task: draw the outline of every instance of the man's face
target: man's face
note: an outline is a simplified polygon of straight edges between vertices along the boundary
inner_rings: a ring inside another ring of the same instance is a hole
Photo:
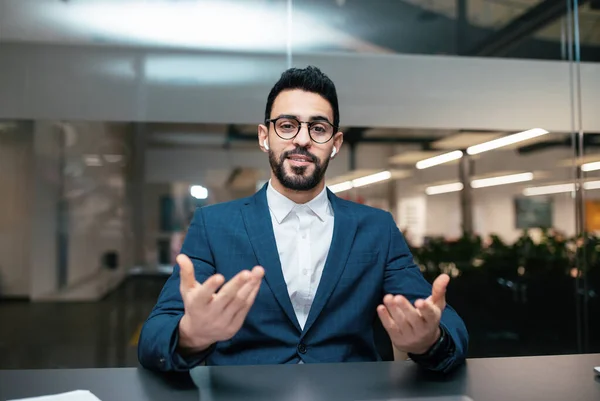
[[[274,125],[270,123],[263,136],[259,133],[259,138],[266,138],[269,145],[268,153],[270,165],[277,180],[287,189],[299,191],[308,191],[313,189],[323,180],[331,155],[334,144],[339,152],[343,135],[337,132],[331,140],[323,144],[316,143],[310,138],[307,125],[303,123],[297,136],[288,140],[280,138],[276,133]],[[280,93],[274,102],[270,118],[274,119],[281,116],[293,116],[300,121],[315,121],[323,119],[333,123],[333,112],[329,102],[318,94],[297,90],[288,90]]]

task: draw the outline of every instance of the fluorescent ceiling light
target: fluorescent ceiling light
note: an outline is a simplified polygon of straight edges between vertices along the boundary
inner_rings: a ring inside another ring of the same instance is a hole
[[[582,171],[587,172],[587,171],[591,171],[600,170],[600,161],[596,161],[598,162],[593,162],[582,164],[581,167]]]
[[[370,175],[352,180],[353,187],[359,187],[364,186],[378,182],[387,180],[391,178],[391,171],[384,171]]]
[[[555,194],[560,193],[573,192],[577,189],[575,183],[567,183],[563,184],[560,184],[532,187],[524,189],[523,194],[526,196],[533,196]],[[591,190],[600,189],[600,181],[590,181],[582,183],[585,190]]]
[[[385,171],[373,174],[336,184],[327,187],[334,193],[345,191],[350,189],[364,186],[383,181],[390,179],[392,175],[390,171]]]
[[[544,135],[549,133],[549,131],[539,128],[535,128],[533,129],[510,135],[480,144],[472,146],[467,149],[467,154],[472,155],[478,154],[483,152],[502,147],[516,143],[534,138],[539,136]]]
[[[575,183],[568,183],[566,184],[561,184],[532,187],[524,189],[523,194],[526,196],[533,196],[546,195],[560,193],[571,192],[575,191]]]
[[[208,189],[200,185],[195,185],[190,187],[190,192],[191,196],[197,199],[207,199],[208,197]]]
[[[451,161],[459,159],[463,157],[463,152],[459,150],[450,152],[423,160],[416,163],[416,169],[424,169]]]
[[[83,156],[84,162],[86,166],[95,167],[99,167],[103,165],[100,155],[96,154],[87,154]]]
[[[583,187],[587,190],[600,189],[600,181],[591,181],[587,182],[584,182]]]
[[[533,173],[527,172],[528,173],[523,173],[487,178],[474,180],[470,183],[472,188],[480,188],[508,184],[529,181],[533,179]]]
[[[461,191],[463,188],[463,184],[459,182],[455,182],[455,183],[444,184],[440,185],[432,186],[426,188],[425,191],[427,195],[436,195],[445,193]]]
[[[333,192],[334,193],[345,191],[350,189],[353,187],[351,181],[346,181],[341,183],[340,183],[329,186],[328,185],[329,190]]]

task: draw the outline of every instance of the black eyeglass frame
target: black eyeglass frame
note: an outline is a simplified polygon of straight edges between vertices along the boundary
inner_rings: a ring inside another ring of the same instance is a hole
[[[273,127],[275,132],[277,136],[284,140],[293,140],[299,133],[302,127],[302,124],[307,124],[308,132],[309,136],[314,143],[320,144],[324,144],[330,141],[335,135],[338,131],[339,126],[336,126],[327,120],[325,119],[321,119],[307,122],[303,121],[291,116],[280,116],[273,119],[266,119],[265,122],[268,125],[273,122]],[[285,138],[280,135],[277,131],[276,126],[276,122],[281,119],[295,120],[298,124],[298,128],[296,134],[295,134],[289,138]],[[327,140],[322,142],[314,139],[311,134],[311,126],[318,123],[326,123],[330,125],[333,129],[331,136]]]

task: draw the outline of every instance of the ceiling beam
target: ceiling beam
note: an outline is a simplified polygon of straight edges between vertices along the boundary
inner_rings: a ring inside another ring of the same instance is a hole
[[[575,146],[578,146],[579,140],[579,136],[573,136],[569,135],[562,139],[544,141],[522,146],[517,149],[517,153],[521,155],[529,154],[535,152],[555,148],[568,148],[573,147],[573,141],[575,141]],[[600,147],[600,134],[594,133],[586,133],[583,137],[583,147],[587,150]]]
[[[498,30],[490,35],[478,45],[473,48],[468,54],[472,56],[501,56],[505,55],[515,46],[532,35],[540,29],[564,15],[567,12],[565,0],[544,0]],[[579,5],[585,4],[589,0],[579,0]]]

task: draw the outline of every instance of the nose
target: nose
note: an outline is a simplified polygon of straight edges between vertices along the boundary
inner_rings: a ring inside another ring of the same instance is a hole
[[[301,125],[299,133],[295,136],[293,141],[296,146],[300,147],[308,147],[311,143],[311,139],[309,133],[308,125],[305,123],[301,123]]]

